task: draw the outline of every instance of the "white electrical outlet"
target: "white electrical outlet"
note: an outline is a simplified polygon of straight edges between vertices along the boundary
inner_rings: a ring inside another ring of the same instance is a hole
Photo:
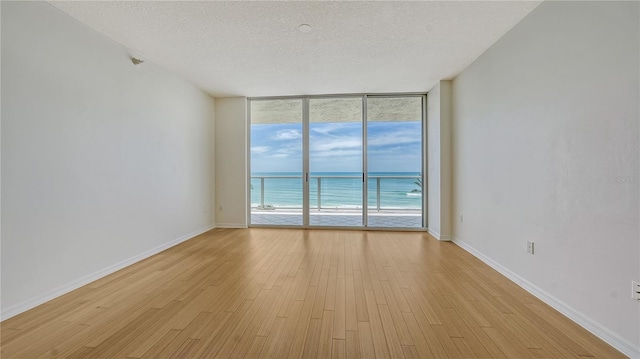
[[[632,298],[638,301],[640,301],[640,283],[633,281],[632,282]]]
[[[534,254],[534,242],[530,241],[527,241],[527,253],[532,254]]]

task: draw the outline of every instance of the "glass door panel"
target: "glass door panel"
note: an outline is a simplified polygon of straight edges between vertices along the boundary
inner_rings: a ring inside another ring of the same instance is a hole
[[[419,228],[423,226],[423,203],[422,168],[422,95],[413,97],[367,97],[367,138],[368,202],[367,215],[369,227]]]
[[[302,99],[286,99],[282,100],[250,100],[251,172],[250,190],[251,196],[251,211],[250,224],[257,225],[299,226],[303,225],[303,150],[302,142],[303,134],[303,112]]]
[[[309,98],[309,225],[314,226],[345,227],[363,225],[363,184],[362,169],[363,165],[362,154],[362,97],[342,97],[338,98]]]

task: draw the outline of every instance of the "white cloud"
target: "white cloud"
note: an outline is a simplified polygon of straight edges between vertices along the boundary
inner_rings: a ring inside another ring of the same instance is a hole
[[[290,129],[288,130],[282,130],[277,132],[274,138],[274,139],[279,140],[291,140],[298,139],[302,137],[301,133],[297,130]]]
[[[414,131],[406,130],[402,130],[393,132],[369,137],[368,142],[367,142],[369,146],[375,146],[398,145],[405,144],[420,143],[421,139],[421,134]]]
[[[256,147],[251,147],[251,152],[255,154],[262,154],[267,152],[271,149],[267,146],[254,146]]]
[[[358,148],[362,146],[362,142],[360,137],[352,136],[354,137],[349,137],[323,138],[324,139],[312,138],[311,140],[310,149],[313,151],[331,151],[349,149]]]
[[[278,148],[272,149],[267,155],[268,158],[277,159],[287,158],[289,157],[293,158],[300,157],[302,152],[301,146],[292,146],[288,145],[286,146],[282,146]]]
[[[344,149],[337,149],[339,150],[325,151],[314,151],[310,154],[312,158],[318,158],[335,157],[336,160],[340,160],[346,157],[357,157],[361,158],[362,154],[362,150],[352,149],[354,150]]]
[[[334,135],[333,132],[342,132],[345,127],[351,128],[355,127],[353,123],[322,123],[324,124],[314,126],[311,124],[312,127],[309,129],[313,132],[324,135],[333,137],[337,137],[337,135]]]

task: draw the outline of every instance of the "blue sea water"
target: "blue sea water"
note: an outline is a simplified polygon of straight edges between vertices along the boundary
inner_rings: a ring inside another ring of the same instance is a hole
[[[422,197],[411,192],[421,188],[414,182],[421,176],[416,172],[370,172],[368,182],[368,208],[377,208],[379,195],[379,204],[381,209],[421,209]],[[322,208],[362,208],[362,198],[363,182],[361,173],[333,172],[310,173],[310,208],[318,208],[318,182],[320,182],[320,202]],[[251,206],[256,207],[261,205],[261,182],[264,181],[264,205],[270,205],[276,208],[302,208],[303,179],[301,173],[285,172],[253,172],[251,180]]]

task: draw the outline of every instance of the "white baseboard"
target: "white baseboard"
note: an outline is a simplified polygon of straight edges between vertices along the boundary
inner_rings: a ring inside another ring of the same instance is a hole
[[[566,304],[540,288],[501,265],[497,262],[480,252],[465,242],[453,237],[453,243],[454,243],[503,275],[524,289],[556,310],[618,350],[631,358],[640,358],[640,348],[621,336]]]
[[[427,228],[428,233],[435,238],[440,241],[451,241],[452,239],[453,238],[449,235],[442,235],[438,232],[430,228]]]
[[[245,223],[216,223],[216,228],[248,228],[248,225]]]
[[[0,321],[3,321],[26,311],[74,290],[97,280],[165,250],[210,230],[216,227],[213,225],[209,225],[154,248],[105,268],[84,276],[76,280],[48,291],[42,294],[6,308],[2,308],[0,315]]]

